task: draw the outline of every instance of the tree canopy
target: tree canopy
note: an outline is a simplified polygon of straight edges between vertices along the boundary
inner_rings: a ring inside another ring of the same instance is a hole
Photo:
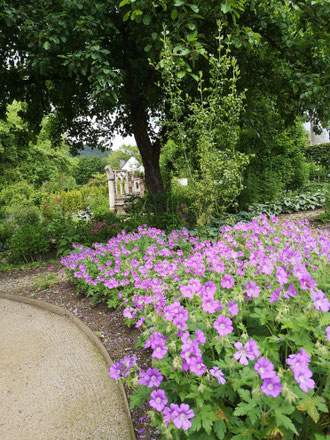
[[[117,130],[124,135],[134,135],[145,167],[147,187],[151,193],[163,192],[159,163],[161,140],[152,122],[157,117],[167,118],[166,96],[161,86],[157,86],[160,76],[148,59],[157,63],[162,46],[161,33],[165,24],[174,42],[174,52],[198,71],[203,69],[204,57],[216,51],[217,18],[222,23],[225,41],[230,39],[233,55],[237,58],[241,74],[238,86],[241,90],[247,89],[245,118],[253,122],[255,102],[266,95],[286,120],[293,120],[294,116],[307,112],[313,121],[325,125],[329,120],[329,34],[327,24],[329,0],[285,0],[281,1],[267,0],[189,1],[179,0],[124,0],[120,2],[109,0],[27,0],[23,3],[18,0],[2,0],[0,7],[0,52],[1,112],[4,117],[6,106],[15,99],[28,103],[21,113],[33,129],[38,129],[44,114],[52,114],[52,138],[59,140],[65,131],[73,150],[85,144],[103,147]],[[194,80],[193,70],[186,78],[186,89],[189,94],[190,85]]]

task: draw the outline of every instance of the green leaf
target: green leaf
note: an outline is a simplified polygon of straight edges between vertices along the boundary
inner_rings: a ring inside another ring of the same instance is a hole
[[[171,13],[171,19],[174,20],[176,19],[178,15],[178,11],[175,9],[173,9]]]
[[[145,46],[144,49],[145,52],[149,52],[151,50],[152,46],[153,45],[149,44]]]
[[[195,4],[189,4],[189,6],[192,10],[193,12],[198,13],[199,11],[199,9],[197,5]]]
[[[203,418],[202,421],[203,428],[204,428],[208,435],[209,434],[211,433],[212,426],[213,424],[213,420],[212,422],[211,420],[207,418]]]
[[[240,396],[244,401],[248,403],[250,402],[251,398],[249,391],[244,389],[241,389],[238,391]]]
[[[175,0],[174,5],[176,7],[178,7],[184,5],[184,1],[182,0]]]
[[[193,31],[194,30],[196,29],[196,25],[194,23],[190,22],[188,24],[188,28]]]
[[[201,417],[202,416],[198,415],[192,419],[192,427],[191,425],[190,431],[194,432],[195,431],[200,431],[202,422]]]
[[[322,412],[328,412],[328,410],[325,399],[324,398],[320,396],[316,396],[315,399],[316,405],[318,409]]]
[[[150,393],[147,389],[141,388],[140,389],[134,392],[130,395],[130,408],[134,408],[135,406],[139,406],[139,408],[148,397],[149,397]]]
[[[122,0],[119,5],[119,7],[122,7],[128,4],[130,4],[130,0]]]
[[[123,17],[123,21],[127,21],[129,19],[131,12],[132,11],[128,11]]]
[[[232,10],[232,6],[228,3],[222,3],[221,7],[221,11],[225,14],[226,14]]]
[[[220,419],[221,420],[216,421],[214,425],[213,424],[213,429],[219,440],[223,440],[226,432],[227,430],[226,424],[225,424],[224,420]]]
[[[255,405],[251,400],[250,403],[246,404],[248,403],[241,402],[238,404],[234,412],[234,415],[237,416],[247,415],[250,411],[254,409]]]
[[[50,46],[50,44],[47,40],[43,45],[43,47],[46,51],[49,50]]]
[[[275,411],[275,416],[276,422],[280,428],[280,426],[282,426],[298,435],[298,433],[295,426],[292,422],[289,417],[285,416],[285,415]]]
[[[151,23],[151,17],[148,13],[148,15],[144,15],[143,18],[143,24],[147,26]]]
[[[187,48],[186,48],[182,50],[181,53],[182,56],[188,55],[190,52],[191,51]]]

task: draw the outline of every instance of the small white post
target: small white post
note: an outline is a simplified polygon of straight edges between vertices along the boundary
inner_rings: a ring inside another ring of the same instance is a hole
[[[125,195],[129,194],[129,172],[126,172],[125,181]]]
[[[110,166],[106,165],[105,169],[107,176],[108,185],[109,195],[109,204],[110,210],[114,211],[115,209],[115,176],[113,171]]]

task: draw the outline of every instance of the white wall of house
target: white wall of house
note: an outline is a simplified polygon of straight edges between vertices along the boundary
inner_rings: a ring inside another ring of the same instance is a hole
[[[306,131],[308,131],[309,135],[310,145],[317,145],[330,142],[329,135],[329,133],[325,128],[320,135],[318,135],[313,132],[313,130],[311,122],[307,122],[303,124],[303,125]]]

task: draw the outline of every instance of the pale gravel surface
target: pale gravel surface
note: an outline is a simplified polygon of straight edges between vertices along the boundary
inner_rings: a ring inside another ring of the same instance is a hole
[[[0,439],[5,440],[130,440],[129,420],[126,414],[122,395],[115,381],[109,378],[107,364],[101,353],[73,322],[67,318],[29,305],[6,299],[0,297]]]

